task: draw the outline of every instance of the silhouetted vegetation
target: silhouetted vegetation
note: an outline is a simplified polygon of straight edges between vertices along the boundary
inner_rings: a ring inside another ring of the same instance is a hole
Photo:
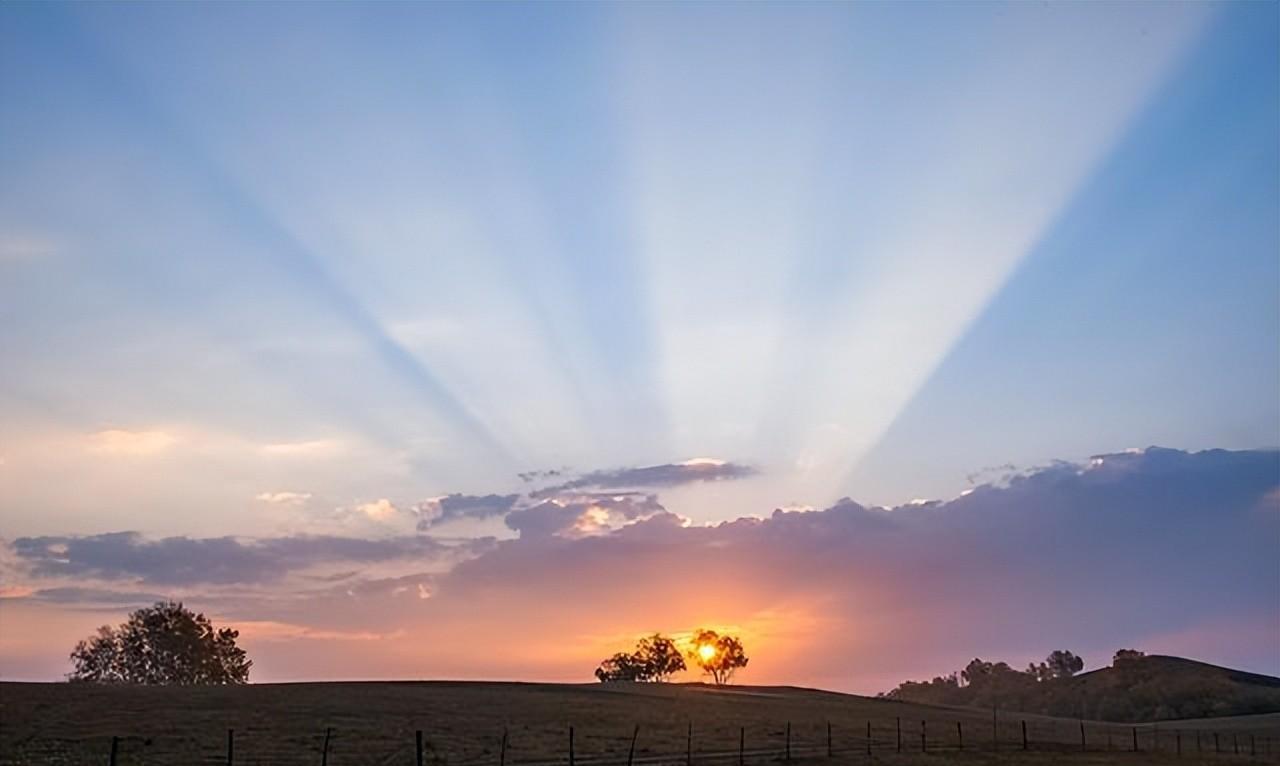
[[[618,653],[603,661],[595,671],[596,678],[602,682],[620,681],[665,682],[674,674],[686,669],[686,663],[676,643],[668,637],[656,633],[639,641],[634,652],[628,653]]]
[[[236,644],[238,631],[227,628],[217,630],[203,614],[196,614],[175,602],[158,602],[154,606],[137,610],[120,627],[102,626],[95,635],[79,642],[70,655],[74,668],[68,677],[73,682],[194,685],[199,684],[241,684],[247,682],[252,662]]]
[[[925,682],[907,681],[884,696],[917,703],[990,707],[1061,716],[1129,722],[1280,712],[1280,679],[1237,671],[1180,658],[1148,655],[1127,648],[1116,653],[1111,667],[1078,675],[1084,663],[1071,652],[1055,651],[1042,663],[1030,665],[1026,671],[1015,671],[1007,663],[974,659],[963,670]]]
[[[747,666],[749,659],[746,655],[741,641],[737,637],[719,634],[714,630],[700,629],[695,631],[691,640],[690,657],[703,672],[711,676],[716,685],[728,684],[737,670]]]

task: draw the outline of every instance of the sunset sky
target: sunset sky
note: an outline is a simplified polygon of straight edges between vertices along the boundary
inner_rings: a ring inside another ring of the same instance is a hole
[[[442,677],[588,681],[597,661],[647,632],[716,627],[742,634],[752,661],[740,680],[871,692],[957,669],[976,656],[1021,665],[1064,647],[1097,668],[1126,646],[1280,675],[1280,6],[1275,3],[919,3],[891,4],[0,4],[0,679],[60,680],[75,640],[157,598],[174,598],[240,629],[258,680]]]

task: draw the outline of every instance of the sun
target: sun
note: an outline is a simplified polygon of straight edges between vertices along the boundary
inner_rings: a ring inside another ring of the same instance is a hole
[[[704,644],[698,647],[698,655],[704,662],[708,662],[715,657],[717,651],[715,646],[710,644]]]

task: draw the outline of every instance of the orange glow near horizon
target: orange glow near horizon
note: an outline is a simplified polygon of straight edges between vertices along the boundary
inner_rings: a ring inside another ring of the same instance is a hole
[[[717,652],[715,646],[710,644],[703,644],[698,649],[698,654],[704,662],[708,662],[713,659]]]

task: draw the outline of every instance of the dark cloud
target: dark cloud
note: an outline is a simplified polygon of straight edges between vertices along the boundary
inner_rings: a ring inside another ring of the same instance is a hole
[[[508,612],[512,620],[542,621],[563,631],[588,631],[601,624],[617,630],[679,629],[702,619],[749,626],[761,615],[789,615],[761,630],[800,631],[793,676],[822,682],[827,656],[851,657],[847,673],[881,674],[886,688],[912,673],[948,671],[977,655],[1028,661],[1064,645],[1105,659],[1116,647],[1135,644],[1159,650],[1199,652],[1187,635],[1221,635],[1224,641],[1204,659],[1238,663],[1267,673],[1280,670],[1273,637],[1250,626],[1280,623],[1280,451],[1191,452],[1153,448],[1139,452],[1100,455],[1085,464],[1056,463],[977,488],[956,499],[879,510],[845,499],[822,511],[775,511],[769,518],[743,518],[713,526],[690,525],[656,508],[605,534],[571,536],[586,511],[587,503],[548,502],[508,517],[522,536],[461,564],[439,581],[436,608],[463,607],[484,593],[491,609]],[[644,609],[655,594],[665,594],[659,607]]]
[[[581,476],[575,479],[539,490],[530,495],[536,498],[544,498],[568,491],[590,489],[665,488],[692,483],[740,479],[755,475],[759,472],[751,466],[730,462],[714,460],[694,460],[681,463],[672,463],[649,466],[596,471]]]
[[[445,558],[456,550],[424,535],[371,539],[305,535],[247,540],[232,537],[206,538],[171,537],[150,540],[135,532],[128,531],[87,536],[54,536],[17,538],[12,544],[13,551],[36,577],[93,577],[107,579],[135,579],[143,583],[178,585],[203,584],[250,584],[277,581],[290,572],[324,564],[345,563],[374,563],[400,559]]]
[[[453,494],[423,502],[414,507],[419,516],[418,529],[425,530],[444,523],[464,519],[480,520],[501,516],[510,512],[520,498],[518,494],[502,495],[493,494],[477,495]]]
[[[25,597],[37,601],[60,604],[90,604],[112,606],[144,606],[166,598],[163,594],[138,591],[125,591],[97,588],[71,587],[59,587],[38,590]]]
[[[519,532],[522,538],[557,537],[580,537],[607,533],[621,525],[665,513],[655,494],[629,493],[595,493],[560,496],[508,514],[505,520],[508,527]]]

